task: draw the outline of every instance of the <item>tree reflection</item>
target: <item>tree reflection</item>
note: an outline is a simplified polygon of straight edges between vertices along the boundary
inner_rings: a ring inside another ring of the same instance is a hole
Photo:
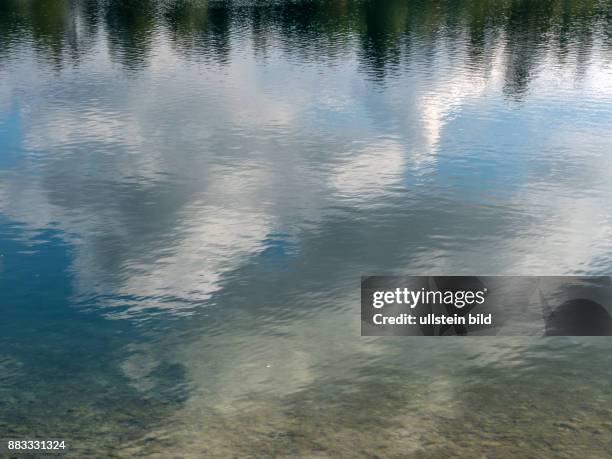
[[[487,70],[496,50],[504,50],[505,91],[510,96],[519,97],[526,92],[541,59],[552,56],[562,65],[569,63],[576,65],[578,77],[592,54],[594,44],[599,41],[607,54],[612,46],[612,0],[476,0],[402,1],[398,0],[276,1],[254,0],[250,2],[191,0],[4,0],[0,5],[0,58],[10,57],[12,47],[29,42],[39,56],[60,66],[85,54],[96,40],[105,39],[112,58],[128,69],[136,70],[148,64],[154,39],[169,39],[175,50],[190,58],[217,62],[222,65],[230,62],[232,48],[249,49],[262,59],[273,48],[301,61],[324,61],[332,64],[339,58],[355,52],[363,72],[371,79],[382,83],[403,65],[411,66],[416,47],[420,59],[434,59],[441,47],[445,47],[452,59],[465,59],[468,68],[474,71]],[[102,28],[106,34],[97,34]]]
[[[112,57],[123,64],[128,70],[134,70],[146,65],[152,44],[154,30],[156,25],[155,4],[152,0],[109,0],[104,5],[104,16],[107,32],[109,49]]]

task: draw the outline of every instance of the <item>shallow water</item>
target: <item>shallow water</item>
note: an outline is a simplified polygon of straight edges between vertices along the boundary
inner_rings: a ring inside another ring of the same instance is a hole
[[[2,0],[0,12],[0,438],[66,438],[71,457],[607,457],[612,447],[612,344],[608,339],[360,338],[359,276],[381,274],[514,274],[518,275],[611,274],[612,252],[612,1],[236,1]]]

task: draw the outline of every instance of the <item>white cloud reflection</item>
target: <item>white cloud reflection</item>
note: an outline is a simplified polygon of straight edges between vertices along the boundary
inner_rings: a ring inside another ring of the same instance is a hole
[[[79,74],[56,79],[50,72],[43,83],[21,90],[43,102],[24,117],[22,144],[26,161],[17,174],[3,174],[0,184],[0,212],[34,231],[53,226],[73,245],[76,295],[105,294],[105,306],[128,305],[121,313],[109,312],[109,318],[137,317],[153,307],[168,313],[191,314],[224,289],[224,280],[266,248],[266,239],[274,232],[297,234],[306,227],[310,238],[328,238],[328,246],[345,236],[332,228],[326,218],[330,205],[365,207],[384,202],[390,188],[401,187],[406,173],[435,161],[452,119],[460,117],[465,104],[475,104],[487,92],[501,93],[503,58],[495,58],[489,73],[478,74],[466,70],[428,80],[425,91],[407,84],[392,87],[383,110],[373,114],[362,100],[362,84],[354,58],[332,69],[272,61],[285,86],[269,83],[263,69],[252,57],[236,55],[222,75],[184,60],[167,46],[161,46],[151,58],[149,81],[124,82],[112,88],[103,83],[110,74],[103,74],[96,89],[100,92],[84,106],[82,97],[57,96],[86,84]],[[173,351],[172,358],[181,363],[194,392],[174,418],[201,433],[197,421],[209,408],[230,415],[272,397],[288,397],[325,378],[321,370],[331,368],[336,377],[357,378],[364,359],[381,357],[391,346],[372,340],[357,341],[359,320],[353,312],[356,290],[288,323],[253,323],[251,327],[227,327],[223,335],[203,336]],[[432,247],[423,266],[431,270],[480,270],[485,263],[495,273],[530,274],[565,274],[578,269],[587,270],[596,255],[609,255],[612,224],[604,206],[612,194],[604,181],[610,178],[611,164],[607,161],[589,172],[598,183],[598,197],[582,194],[582,182],[539,183],[531,177],[516,177],[517,186],[508,196],[509,204],[531,218],[528,226],[518,227],[516,236],[496,235],[483,224],[478,228],[486,237],[461,251]],[[146,379],[164,357],[163,349],[138,348],[119,365],[136,388],[146,393],[154,387]],[[589,138],[564,137],[563,143],[577,149],[591,141],[597,158],[603,157],[597,129],[580,131]],[[455,389],[451,380],[437,381],[435,404],[452,400]],[[144,196],[168,196],[169,205],[145,211]],[[224,319],[244,325],[258,318],[248,310],[240,314],[228,312]],[[334,271],[368,269],[367,262],[351,268],[352,257],[348,261],[329,259]],[[594,73],[583,83],[603,92],[610,78]],[[434,196],[414,211],[415,227],[430,209],[438,199]],[[440,221],[434,229],[450,239],[457,235],[452,222]],[[398,225],[398,234],[409,230],[394,218],[412,209],[396,208],[384,225]],[[331,271],[320,291],[334,291],[333,282],[342,277]],[[292,298],[296,306],[309,305],[308,293],[297,291]],[[338,94],[316,90],[326,77]],[[515,362],[525,348],[519,344],[508,351]],[[487,349],[485,363],[498,360],[497,350]],[[400,411],[398,418],[405,425],[415,419]],[[359,241],[351,247],[380,243],[372,238]],[[559,145],[558,139],[548,139],[547,151]],[[404,126],[389,135],[386,124]],[[394,269],[411,270],[413,259]],[[530,109],[529,117],[538,117],[540,106]],[[109,61],[103,49],[98,61]],[[31,71],[29,67],[17,67],[16,72]],[[355,286],[345,282],[341,287],[349,290]],[[462,202],[461,195],[447,206]],[[543,92],[552,101],[556,93]],[[154,228],[158,219],[169,221]]]

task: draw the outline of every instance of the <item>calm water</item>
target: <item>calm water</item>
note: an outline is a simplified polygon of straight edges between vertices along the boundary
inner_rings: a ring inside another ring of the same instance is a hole
[[[66,438],[72,457],[482,457],[607,457],[612,449],[612,342],[605,339],[361,338],[359,330],[359,279],[364,274],[612,274],[612,0],[341,1],[1,0],[0,7],[0,438]]]

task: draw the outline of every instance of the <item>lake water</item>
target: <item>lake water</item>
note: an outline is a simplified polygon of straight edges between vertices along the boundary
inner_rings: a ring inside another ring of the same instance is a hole
[[[358,288],[362,275],[599,275],[612,273],[612,2],[605,0],[344,1],[1,0],[0,9],[0,438],[66,438],[70,457],[591,457],[608,457],[612,447],[612,342],[604,338],[361,338]]]

